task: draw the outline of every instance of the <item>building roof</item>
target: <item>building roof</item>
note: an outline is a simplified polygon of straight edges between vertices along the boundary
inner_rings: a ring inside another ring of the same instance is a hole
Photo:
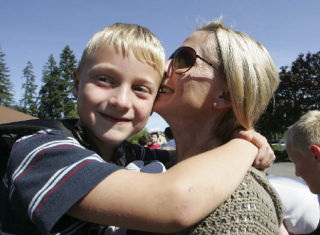
[[[7,107],[3,106],[0,105],[0,124],[5,123],[19,121],[27,120],[32,119],[37,119],[36,117],[20,112]]]

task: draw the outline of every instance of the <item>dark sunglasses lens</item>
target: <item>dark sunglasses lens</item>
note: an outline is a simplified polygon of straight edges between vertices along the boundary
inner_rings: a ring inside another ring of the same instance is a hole
[[[195,51],[191,48],[185,47],[181,47],[183,48],[180,48],[174,53],[173,58],[173,67],[175,72],[178,73],[183,73],[189,70],[194,64],[196,59],[196,55]]]

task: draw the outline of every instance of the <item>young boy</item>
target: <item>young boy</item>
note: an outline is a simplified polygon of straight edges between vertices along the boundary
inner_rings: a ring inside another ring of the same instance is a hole
[[[320,194],[320,111],[314,110],[308,112],[302,116],[300,118],[296,123],[289,127],[285,134],[284,138],[286,145],[286,150],[290,159],[295,163],[296,175],[302,177],[308,185],[310,189],[310,191],[316,194]]]
[[[43,234],[54,233],[83,234],[100,228],[84,221],[156,232],[172,232],[188,227],[203,218],[219,205],[234,191],[254,159],[257,149],[247,141],[236,139],[219,148],[204,153],[178,164],[162,174],[145,174],[126,170],[122,167],[134,160],[152,160],[156,158],[165,162],[169,160],[168,155],[163,155],[161,151],[152,151],[123,141],[143,128],[150,114],[162,76],[164,64],[164,53],[159,41],[148,29],[135,25],[116,23],[96,33],[88,43],[77,70],[74,75],[75,80],[73,93],[77,99],[80,120],[72,130],[76,140],[61,131],[48,129],[20,139],[13,146],[7,166],[7,170],[1,182],[1,221],[1,231],[13,234]],[[219,166],[228,162],[228,169]],[[236,154],[243,157],[234,159]],[[222,184],[221,178],[226,179]]]
[[[118,24],[110,26],[96,33],[88,43],[80,62],[79,67],[74,74],[74,86],[73,93],[77,100],[80,119],[76,126],[77,131],[81,145],[61,132],[54,130],[43,131],[36,135],[25,137],[17,142],[19,149],[13,148],[13,155],[17,156],[11,161],[18,161],[16,169],[7,169],[11,178],[6,179],[8,184],[9,195],[14,207],[6,206],[7,211],[13,218],[20,199],[28,203],[28,215],[31,221],[26,220],[27,214],[1,222],[3,228],[19,233],[21,228],[23,233],[35,234],[39,232],[30,222],[35,223],[41,231],[47,233],[57,221],[60,216],[93,187],[109,174],[121,168],[114,166],[103,166],[90,172],[89,162],[114,161],[120,166],[124,166],[133,160],[143,158],[147,161],[150,154],[138,155],[138,151],[130,149],[131,145],[123,143],[122,148],[116,149],[125,139],[141,130],[145,126],[150,114],[163,74],[165,56],[164,51],[159,41],[148,29],[135,25]],[[88,181],[88,185],[82,184],[83,188],[76,189],[71,186],[82,178]],[[22,180],[27,181],[32,187],[20,189],[14,185]],[[49,162],[45,159],[50,157],[55,159],[55,166],[51,166]],[[40,180],[47,183],[38,187],[38,174],[42,175]],[[99,156],[88,151],[83,151],[83,146],[95,151]],[[26,155],[30,155],[26,159],[33,162],[21,162]],[[9,170],[23,171],[12,174]],[[21,224],[18,228],[11,229],[17,224]],[[38,168],[44,168],[40,172]],[[39,219],[37,217],[48,217]],[[129,154],[131,150],[134,154]],[[67,166],[71,163],[75,165]],[[9,220],[13,220],[12,225]]]

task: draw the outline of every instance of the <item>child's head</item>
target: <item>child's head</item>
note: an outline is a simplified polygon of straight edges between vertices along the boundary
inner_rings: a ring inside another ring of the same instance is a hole
[[[320,193],[320,128],[320,111],[314,110],[308,112],[302,116],[298,121],[288,128],[284,136],[284,140],[286,144],[286,149],[290,159],[295,163],[296,171],[297,176],[301,176],[306,182],[313,193]]]
[[[148,64],[155,68],[158,72],[160,77],[162,78],[164,70],[165,56],[164,50],[160,42],[154,34],[148,29],[144,27],[134,24],[119,23],[115,23],[101,30],[94,34],[87,44],[85,50],[84,49],[78,68],[79,73],[84,66],[88,57],[96,52],[102,45],[106,43],[110,46],[113,46],[126,57],[129,53],[133,53],[136,58],[140,61]]]
[[[173,135],[172,131],[170,127],[166,127],[164,133],[167,140],[169,140],[173,139]]]
[[[138,140],[139,145],[146,147],[147,147],[148,141],[147,137],[145,136],[141,136]]]
[[[148,29],[137,25],[131,24],[116,23],[98,32],[91,38],[84,51],[78,68],[73,75],[75,79],[73,93],[77,99],[78,103],[78,111],[82,125],[85,126],[100,151],[110,145],[114,147],[130,136],[141,130],[146,124],[151,112],[154,100],[156,96],[162,77],[164,69],[165,54],[160,42]]]
[[[152,144],[157,144],[158,142],[159,134],[156,132],[152,132],[151,135],[151,140]]]

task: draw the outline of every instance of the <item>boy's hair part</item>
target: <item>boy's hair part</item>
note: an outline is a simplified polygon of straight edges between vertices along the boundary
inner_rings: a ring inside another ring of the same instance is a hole
[[[85,49],[83,52],[78,68],[78,72],[80,73],[89,56],[96,52],[101,46],[107,43],[107,46],[114,46],[116,50],[122,53],[124,57],[128,56],[130,52],[140,61],[143,63],[146,63],[153,67],[159,74],[162,78],[164,72],[165,54],[164,50],[158,38],[148,29],[144,27],[134,24],[119,23],[115,23],[97,32],[93,36],[87,44]]]
[[[288,143],[294,148],[300,151],[305,151],[309,150],[310,146],[314,144],[320,146],[320,111],[316,110],[312,110],[301,116],[299,120],[289,127],[287,131],[285,133],[283,139],[286,144],[288,144]]]

